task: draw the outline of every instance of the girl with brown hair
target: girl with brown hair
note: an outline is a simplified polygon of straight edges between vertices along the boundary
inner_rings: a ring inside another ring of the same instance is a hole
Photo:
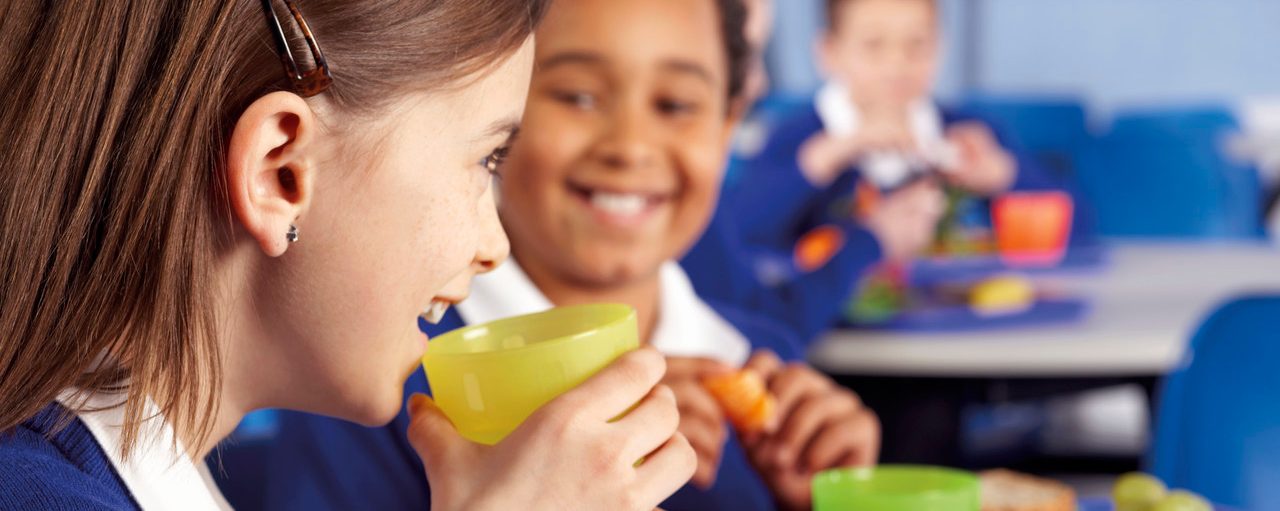
[[[274,406],[325,414],[368,425],[386,424],[399,411],[402,385],[425,346],[414,318],[436,319],[467,294],[470,277],[498,266],[509,250],[496,215],[490,183],[519,124],[532,66],[532,34],[547,0],[347,0],[125,0],[94,3],[17,0],[0,5],[0,269],[0,509],[196,509],[224,507],[201,459],[250,411]],[[465,442],[430,402],[414,405],[417,446],[431,481],[435,509],[651,508],[689,479],[695,465],[692,450],[676,429],[678,418],[671,390],[659,385],[665,363],[650,349],[627,356],[543,409],[501,444],[487,449]],[[624,420],[607,422],[638,402]]]

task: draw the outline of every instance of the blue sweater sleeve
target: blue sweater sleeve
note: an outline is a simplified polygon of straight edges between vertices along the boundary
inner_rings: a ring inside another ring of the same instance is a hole
[[[746,243],[732,216],[721,210],[716,214],[702,237],[681,261],[700,296],[766,315],[786,327],[806,346],[838,321],[846,301],[854,292],[857,282],[864,272],[882,258],[879,243],[873,235],[850,220],[836,223],[845,234],[846,243],[827,264],[811,272],[803,272],[794,266],[791,247],[796,242],[792,238],[784,249]]]
[[[769,316],[791,330],[805,346],[838,321],[843,308],[862,274],[881,258],[880,245],[873,235],[852,220],[851,199],[857,180],[856,172],[846,172],[828,187],[816,188],[804,178],[796,157],[805,140],[822,130],[822,122],[812,105],[781,121],[760,154],[742,164],[738,181],[726,189],[725,195],[706,233],[682,261],[699,294]],[[792,256],[797,241],[810,230],[823,225],[836,225],[844,232],[846,243],[825,266],[808,273],[795,267]]]
[[[815,200],[823,191],[805,179],[798,165],[798,152],[806,139],[821,130],[821,121],[811,107],[781,122],[759,155],[742,162],[737,182],[727,189],[722,201],[722,208],[734,218],[744,234],[744,239],[753,244],[777,248],[789,247]]]

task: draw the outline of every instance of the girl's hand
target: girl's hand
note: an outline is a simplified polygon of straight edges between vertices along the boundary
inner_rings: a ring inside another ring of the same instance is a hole
[[[702,384],[702,380],[707,377],[728,372],[733,368],[715,360],[703,358],[667,357],[667,375],[662,381],[674,391],[680,415],[679,431],[688,439],[697,455],[697,468],[692,479],[693,484],[703,489],[709,489],[715,482],[728,431],[725,414],[719,405]]]
[[[578,387],[547,403],[506,438],[493,447],[476,444],[462,438],[443,412],[425,395],[414,395],[409,402],[409,440],[422,459],[431,485],[433,510],[549,510],[576,509],[651,510],[686,483],[695,471],[696,457],[687,439],[676,431],[679,420],[674,393],[665,385],[657,385],[665,371],[665,360],[657,351],[648,348],[628,353]],[[620,420],[610,421],[626,412]]]
[[[788,509],[807,509],[812,505],[811,484],[813,476],[820,471],[837,467],[869,466],[875,464],[879,453],[881,434],[878,418],[863,405],[856,395],[804,364],[783,365],[773,353],[763,352],[754,356],[747,366],[765,375],[770,391],[777,400],[780,426],[773,432],[747,436],[743,439],[750,459],[772,490],[782,507]]]

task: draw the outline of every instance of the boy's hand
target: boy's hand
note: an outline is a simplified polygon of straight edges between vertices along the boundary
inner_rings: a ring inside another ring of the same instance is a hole
[[[1016,177],[1016,162],[1010,153],[1001,147],[990,129],[986,125],[976,122],[959,123],[948,131],[947,139],[958,151],[958,160],[956,166],[947,173],[953,184],[974,193],[985,196],[990,196],[1009,191]]]
[[[884,259],[894,261],[911,259],[927,248],[934,238],[937,225],[946,209],[946,198],[937,184],[926,178],[881,198],[876,205],[860,220],[879,242]]]
[[[919,152],[920,148],[909,127],[905,122],[882,122],[866,122],[854,136],[839,136],[823,131],[814,135],[801,146],[798,161],[801,170],[805,178],[816,188],[824,188],[836,180],[841,173],[855,165],[866,153],[887,152],[911,155]]]
[[[726,417],[719,405],[701,383],[704,378],[733,371],[731,367],[718,361],[702,358],[667,357],[667,371],[663,381],[674,392],[680,416],[678,429],[689,441],[697,456],[697,468],[690,482],[703,489],[709,489],[715,482],[727,435]]]
[[[808,509],[811,504],[811,481],[816,473],[830,468],[873,465],[878,458],[881,434],[878,418],[863,405],[856,395],[804,364],[783,365],[771,352],[756,353],[746,366],[765,374],[770,391],[777,398],[780,424],[776,432],[745,436],[743,440],[750,458],[783,507],[789,509]]]

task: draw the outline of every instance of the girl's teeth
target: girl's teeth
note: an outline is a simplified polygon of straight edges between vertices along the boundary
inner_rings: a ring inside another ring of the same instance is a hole
[[[643,211],[647,201],[644,196],[636,194],[619,194],[599,192],[591,193],[591,202],[593,206],[612,214],[627,216],[639,214]]]
[[[433,301],[432,304],[419,316],[426,322],[433,325],[439,324],[443,319],[450,305],[449,303],[440,301]]]

